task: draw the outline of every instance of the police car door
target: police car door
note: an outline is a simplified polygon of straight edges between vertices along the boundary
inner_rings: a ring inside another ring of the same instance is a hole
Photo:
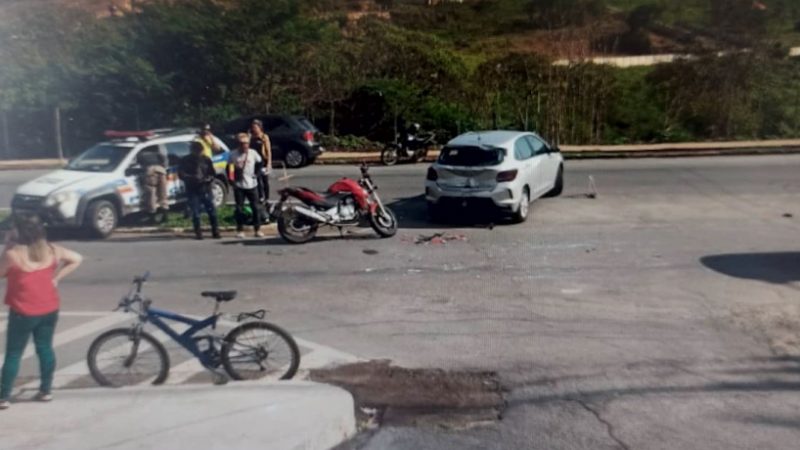
[[[118,182],[117,191],[121,198],[126,214],[131,213],[138,212],[142,210],[144,195],[143,183],[146,175],[145,169],[140,162],[140,155],[147,153],[156,153],[164,150],[158,145],[149,145],[139,150],[133,158],[128,168],[125,173],[125,182]]]
[[[182,141],[168,142],[164,145],[167,149],[167,163],[169,166],[167,169],[167,195],[171,203],[175,203],[183,200],[186,196],[186,189],[178,176],[178,165],[183,157],[189,154],[191,150],[191,142],[184,140]]]

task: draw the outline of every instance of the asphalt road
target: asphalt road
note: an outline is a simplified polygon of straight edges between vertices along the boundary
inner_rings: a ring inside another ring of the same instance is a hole
[[[527,224],[489,226],[480,218],[463,219],[449,225],[432,225],[426,221],[420,196],[424,167],[375,168],[374,177],[402,222],[397,238],[378,240],[366,229],[361,235],[321,239],[303,246],[288,246],[278,239],[196,243],[185,239],[114,239],[102,242],[64,242],[87,255],[84,267],[62,285],[65,310],[110,310],[134,274],[149,269],[155,277],[147,289],[158,305],[194,313],[207,312],[211,306],[196,295],[203,289],[232,287],[243,293],[230,308],[268,307],[269,318],[301,337],[366,359],[385,358],[405,367],[497,370],[508,390],[508,407],[501,422],[465,430],[387,427],[359,442],[362,448],[479,449],[493,448],[580,449],[778,449],[795,448],[800,437],[800,363],[800,307],[797,302],[800,285],[800,202],[799,156],[586,161],[567,163],[567,189],[562,197],[538,201]],[[339,174],[358,175],[355,167],[330,166],[300,170],[292,182],[322,189]],[[465,238],[442,245],[416,245],[414,239],[440,230]],[[30,174],[0,172],[0,183],[11,187]],[[590,174],[596,180],[597,199],[586,198]]]

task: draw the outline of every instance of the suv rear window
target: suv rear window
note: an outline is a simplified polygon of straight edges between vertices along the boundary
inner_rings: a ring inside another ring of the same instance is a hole
[[[467,146],[459,146],[457,147],[445,147],[441,152],[439,159],[439,163],[444,165],[472,167],[479,166],[491,166],[501,164],[506,153],[501,149],[497,148],[491,148]]]
[[[319,131],[308,119],[304,118],[299,118],[297,119],[298,123],[304,128],[302,129],[313,132],[319,132]]]

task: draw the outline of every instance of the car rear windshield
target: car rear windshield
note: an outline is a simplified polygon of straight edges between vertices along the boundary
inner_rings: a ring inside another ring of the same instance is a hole
[[[297,118],[297,120],[302,127],[306,130],[311,131],[316,133],[320,131],[307,119],[305,118]]]
[[[471,146],[455,146],[451,147],[445,147],[442,151],[439,157],[439,163],[452,166],[466,166],[470,167],[479,166],[492,166],[502,163],[504,156],[504,150],[497,148],[491,148]]]
[[[132,149],[131,147],[108,144],[99,144],[87,150],[79,156],[71,161],[66,167],[67,170],[95,172],[111,172],[115,170]]]

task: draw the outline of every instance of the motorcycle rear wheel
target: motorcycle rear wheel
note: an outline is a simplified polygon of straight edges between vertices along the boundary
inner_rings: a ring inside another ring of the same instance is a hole
[[[383,149],[381,153],[381,161],[383,165],[389,166],[393,166],[398,162],[399,158],[399,153],[397,148],[393,146],[388,146]]]
[[[378,210],[374,213],[369,215],[370,226],[383,238],[393,237],[397,233],[398,223],[394,213],[388,208],[384,207]]]
[[[277,227],[280,235],[288,242],[294,244],[302,244],[311,241],[315,236],[318,228],[318,224],[309,222],[296,214],[290,212],[282,215],[278,218]]]

